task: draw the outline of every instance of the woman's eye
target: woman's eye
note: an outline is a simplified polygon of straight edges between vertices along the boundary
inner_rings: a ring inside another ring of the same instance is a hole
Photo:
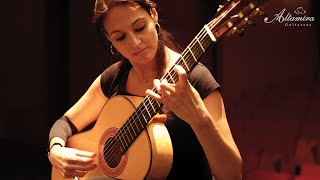
[[[118,41],[120,41],[124,39],[126,37],[123,35],[115,39]]]
[[[143,26],[137,29],[136,28],[136,32],[139,32],[144,30],[145,26]]]

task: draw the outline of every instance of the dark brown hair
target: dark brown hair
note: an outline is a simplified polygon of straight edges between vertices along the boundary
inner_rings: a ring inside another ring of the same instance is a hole
[[[102,41],[105,47],[108,49],[110,48],[111,44],[107,39],[105,35],[105,30],[102,23],[104,18],[113,7],[118,6],[133,5],[137,5],[137,4],[147,11],[151,16],[151,10],[152,8],[156,8],[156,4],[150,0],[96,0],[95,6],[94,10],[93,21],[96,24],[98,36]],[[159,39],[158,43],[157,58],[158,76],[162,75],[164,73],[165,67],[165,46],[169,47],[170,48],[175,51],[181,51],[181,49],[177,43],[174,40],[171,34],[159,26],[156,26],[158,34],[158,39]],[[125,60],[125,58],[122,59]]]

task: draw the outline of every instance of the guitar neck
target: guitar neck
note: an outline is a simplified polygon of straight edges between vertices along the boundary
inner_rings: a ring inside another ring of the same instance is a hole
[[[186,71],[188,75],[205,54],[207,51],[216,40],[208,26],[207,25],[202,28],[202,29],[197,35],[185,49],[181,54],[180,58],[179,58],[175,64],[175,65],[179,65],[183,67]],[[170,69],[160,80],[166,79],[169,83],[176,83],[178,80],[178,75],[175,71],[173,65]]]
[[[133,113],[128,120],[117,133],[115,138],[117,138],[120,142],[122,153],[124,153],[139,135],[146,127],[148,123],[159,111],[162,107],[164,105],[148,96],[147,95],[142,102]],[[206,25],[191,42],[183,52],[182,52],[180,57],[175,64],[181,66],[185,69],[187,73],[190,73],[192,70],[205,54],[207,51],[216,40],[208,26]],[[174,70],[174,66],[172,66],[166,74],[162,76],[161,80],[165,79],[170,83],[176,83],[178,80],[178,74]],[[155,88],[151,89],[155,92],[157,92]]]

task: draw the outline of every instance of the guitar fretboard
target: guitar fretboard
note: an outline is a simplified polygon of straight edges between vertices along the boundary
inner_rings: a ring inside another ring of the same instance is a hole
[[[143,130],[145,129],[148,123],[158,112],[162,108],[163,104],[160,103],[148,96],[145,97],[145,98],[122,127],[118,131],[115,136],[116,140],[120,143],[120,148],[123,155],[126,151]],[[208,26],[204,26],[202,29],[182,53],[180,57],[175,64],[181,66],[185,69],[187,73],[191,72],[192,70],[215,41],[215,39],[212,34]],[[169,70],[160,80],[166,79],[169,83],[176,83],[178,80],[178,75],[175,71],[173,65]],[[156,89],[154,87],[152,90],[157,93]]]

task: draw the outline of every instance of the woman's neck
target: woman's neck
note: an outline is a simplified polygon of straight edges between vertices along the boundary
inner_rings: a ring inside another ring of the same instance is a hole
[[[157,74],[158,70],[157,69],[156,62],[154,61],[152,61],[146,64],[132,64],[133,68],[131,69],[133,74],[137,77],[139,81],[144,82],[148,81],[151,78],[155,78]]]
[[[177,53],[170,49],[166,47],[165,48],[165,57],[164,62],[165,60],[164,69],[165,67],[164,71],[158,69],[156,59],[153,60],[148,63],[144,64],[132,64],[133,68],[132,70],[133,72],[141,82],[145,82],[151,80],[149,79],[159,78],[161,78],[157,76],[161,76],[164,74],[159,74],[159,72],[167,72],[174,64],[178,59],[180,56],[181,55]]]

